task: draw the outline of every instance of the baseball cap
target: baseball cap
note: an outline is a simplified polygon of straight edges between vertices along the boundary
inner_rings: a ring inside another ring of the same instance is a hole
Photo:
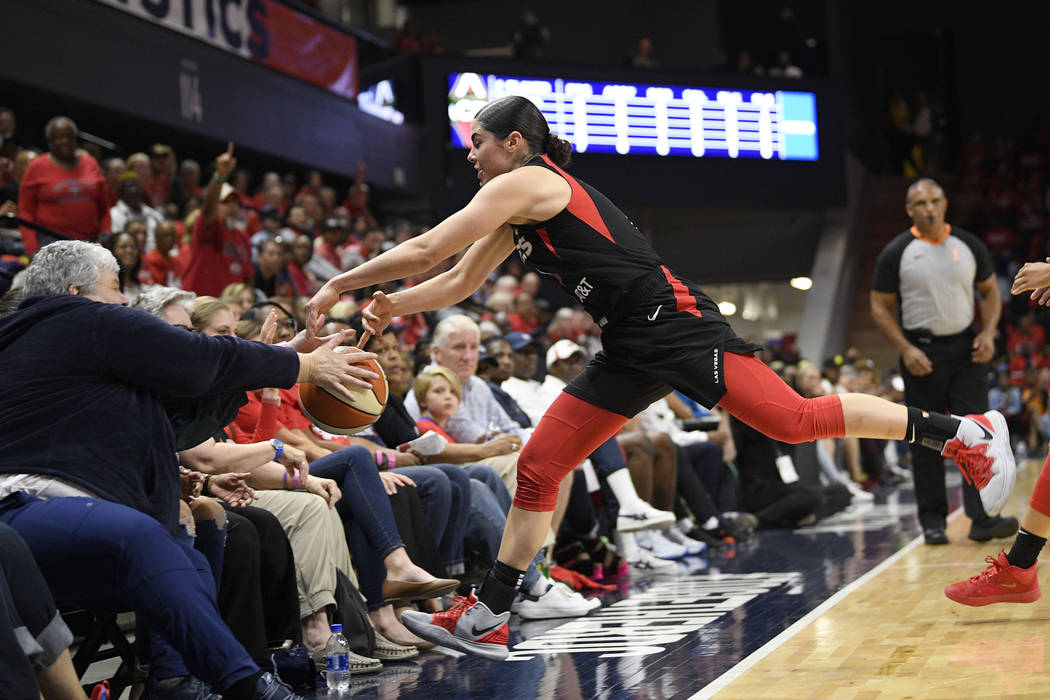
[[[228,183],[223,183],[221,188],[220,195],[220,202],[223,202],[231,196],[236,194],[236,190]]]
[[[561,339],[555,343],[548,349],[546,357],[546,365],[549,370],[556,362],[566,360],[578,353],[585,354],[583,348],[571,340],[567,339]]]
[[[538,347],[538,345],[530,334],[522,332],[512,332],[503,337],[506,340],[514,351],[519,351],[528,345],[532,345]]]
[[[498,364],[498,360],[490,355],[487,349],[484,345],[479,345],[478,364],[489,362],[494,364]]]

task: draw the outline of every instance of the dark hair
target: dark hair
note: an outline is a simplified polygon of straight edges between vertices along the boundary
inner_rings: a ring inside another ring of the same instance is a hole
[[[127,231],[120,231],[110,236],[103,245],[107,249],[111,252],[117,261],[119,270],[118,274],[119,288],[121,292],[125,291],[127,283],[138,283],[138,277],[142,264],[142,252],[138,247],[138,240],[135,235]],[[118,240],[124,236],[130,237],[135,244],[138,255],[136,263],[130,270],[126,268],[120,258],[116,255],[115,251]]]
[[[524,97],[510,95],[489,103],[480,110],[475,117],[483,128],[491,132],[499,139],[505,139],[511,132],[518,131],[526,141],[533,155],[546,154],[557,166],[566,166],[571,159],[572,145],[568,142],[551,133],[547,122],[537,106],[530,100]]]

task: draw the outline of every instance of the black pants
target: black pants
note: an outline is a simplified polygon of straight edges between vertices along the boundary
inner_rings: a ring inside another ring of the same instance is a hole
[[[301,634],[295,564],[290,545],[278,519],[263,508],[251,507],[232,509],[224,504],[228,521],[223,573],[218,589],[218,606],[224,620],[237,639],[256,662],[266,662],[269,647],[278,646],[286,639],[299,641]]]
[[[689,456],[682,447],[676,446],[678,458],[677,481],[676,488],[678,495],[684,502],[686,509],[682,509],[676,502],[675,514],[680,518],[691,514],[697,525],[701,525],[711,517],[720,517],[721,513],[714,500],[702,481],[696,470],[690,468],[692,463]],[[719,449],[719,460],[721,454]]]
[[[982,413],[988,410],[988,390],[987,365],[971,361],[973,332],[966,332],[951,336],[928,337],[905,331],[908,340],[925,352],[934,367],[930,374],[918,377],[911,375],[901,362],[902,375],[905,385],[905,399],[907,404],[924,410],[959,415]],[[947,502],[944,458],[934,450],[918,448],[913,451],[913,469],[919,520],[923,527],[944,527],[947,515]],[[975,487],[963,482],[963,498],[965,514],[977,524],[988,520]]]
[[[58,614],[54,601],[29,549],[10,525],[0,523],[0,697],[12,700],[38,700],[40,696],[35,673],[49,667],[72,642],[72,635]]]

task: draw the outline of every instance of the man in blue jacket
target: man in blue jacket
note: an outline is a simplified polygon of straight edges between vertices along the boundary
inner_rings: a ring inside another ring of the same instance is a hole
[[[336,351],[342,335],[304,355],[290,348],[186,332],[127,305],[119,289],[116,260],[98,244],[65,240],[41,249],[26,274],[23,300],[18,311],[0,320],[0,355],[3,359],[6,390],[0,398],[0,520],[14,528],[29,546],[56,599],[73,603],[127,605],[181,656],[189,672],[229,698],[298,698],[269,674],[262,674],[224,624],[215,605],[215,587],[206,560],[186,543],[172,537],[178,517],[179,478],[173,429],[164,408],[165,401],[202,398],[269,387],[290,387],[297,381],[311,381],[334,393],[349,397],[346,386],[364,386],[371,373],[350,364],[375,355]],[[185,695],[188,678],[154,686],[150,697],[215,697],[202,690],[199,695]]]

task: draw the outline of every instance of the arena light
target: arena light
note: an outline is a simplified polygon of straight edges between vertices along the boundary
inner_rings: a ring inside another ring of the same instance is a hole
[[[803,276],[790,279],[790,286],[798,290],[806,291],[812,288],[812,280],[808,277]]]
[[[736,313],[737,309],[736,305],[732,302],[728,301],[723,301],[718,303],[718,307],[723,316],[732,316]]]

